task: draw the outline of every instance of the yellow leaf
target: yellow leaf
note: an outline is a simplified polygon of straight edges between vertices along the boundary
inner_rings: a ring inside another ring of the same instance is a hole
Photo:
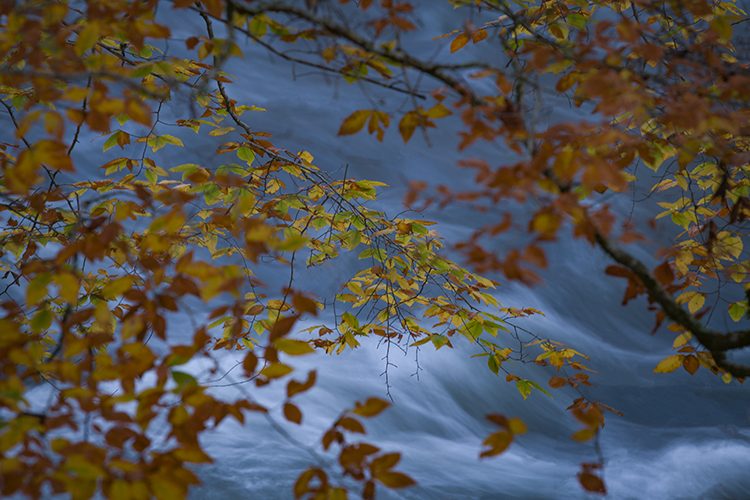
[[[435,119],[443,118],[443,117],[451,115],[453,113],[449,109],[442,104],[439,103],[427,111],[425,114],[427,117]]]
[[[234,130],[234,127],[222,127],[224,128],[219,128],[215,129],[210,132],[209,133],[210,136],[221,136],[226,134]]]
[[[358,110],[353,113],[344,120],[338,132],[338,135],[350,135],[355,134],[363,128],[366,122],[367,118],[369,118],[373,112],[372,110]]]
[[[77,277],[73,274],[68,272],[55,275],[54,279],[56,283],[60,288],[60,295],[62,299],[71,304],[74,305],[78,302],[79,281]]]
[[[414,131],[416,127],[419,123],[419,117],[415,111],[410,111],[404,115],[399,124],[399,130],[405,143],[407,143]]]
[[[99,27],[96,23],[90,23],[79,32],[74,49],[75,53],[80,57],[88,50],[92,48],[97,42],[100,36]]]
[[[583,442],[587,441],[591,439],[595,436],[597,429],[596,427],[591,427],[580,430],[573,434],[572,439],[578,441]]]
[[[719,36],[721,38],[726,41],[730,40],[732,35],[733,29],[731,25],[725,16],[716,16],[713,20],[711,24],[711,29],[715,31]]]
[[[287,365],[280,363],[274,363],[261,370],[260,374],[270,379],[282,377],[292,372],[293,368]]]
[[[113,300],[132,288],[135,279],[131,276],[123,276],[109,283],[103,287],[101,294],[106,300]]]
[[[377,398],[368,398],[364,405],[358,402],[357,402],[353,413],[368,418],[372,417],[380,413],[390,405],[389,403],[381,399]]]
[[[36,304],[47,295],[47,286],[51,280],[50,274],[46,273],[45,274],[41,274],[32,279],[27,288],[26,295],[27,293],[27,304],[31,305]]]
[[[306,151],[301,151],[298,155],[300,159],[304,162],[311,163],[314,159],[313,155]]]
[[[684,355],[674,355],[666,358],[660,362],[658,364],[654,370],[654,373],[668,373],[674,371],[682,365],[684,357]]]
[[[677,349],[687,344],[689,340],[690,340],[692,336],[692,332],[685,332],[677,337],[674,341],[673,344],[673,348]]]
[[[697,292],[690,300],[688,303],[688,308],[691,314],[695,313],[697,311],[702,307],[705,302],[705,296]]]
[[[177,498],[184,498],[187,490],[187,484],[182,485],[160,474],[149,477],[149,483],[150,489],[154,496],[159,500],[173,500]]]
[[[433,41],[450,36],[451,35],[458,32],[458,30],[453,30],[452,32],[442,35],[439,36],[434,38]]]
[[[517,418],[513,418],[508,420],[508,428],[512,434],[523,434],[527,432],[527,427],[521,419]]]
[[[471,38],[471,37],[467,32],[462,33],[451,42],[450,48],[450,52],[453,53],[459,50],[465,46]]]
[[[299,340],[284,338],[279,338],[273,343],[277,348],[286,354],[295,356],[309,354],[314,352],[313,348],[306,342]]]

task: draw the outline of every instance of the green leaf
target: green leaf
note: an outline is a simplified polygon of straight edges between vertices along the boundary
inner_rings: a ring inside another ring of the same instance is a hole
[[[519,391],[523,397],[524,401],[530,394],[530,389],[528,381],[522,379],[518,379],[516,383]]]
[[[53,316],[52,312],[46,307],[44,307],[37,312],[33,318],[30,323],[30,327],[32,331],[39,332],[43,332],[47,330],[52,324]]]
[[[120,132],[120,130],[118,130],[113,133],[112,133],[104,144],[103,147],[103,152],[105,152],[109,149],[117,145],[117,139]]]
[[[445,345],[450,345],[448,338],[442,335],[437,334],[429,337],[429,338],[435,346],[437,351],[438,350]]]
[[[533,381],[528,381],[529,385],[535,389],[545,394],[551,398],[552,398],[551,394],[543,388],[537,383]]]
[[[172,377],[181,389],[186,386],[197,386],[198,384],[197,380],[191,375],[185,372],[177,371],[172,371]]]
[[[250,165],[255,159],[255,152],[251,148],[244,146],[240,146],[237,151],[237,156],[241,159],[245,161]]]
[[[499,375],[500,364],[499,363],[496,355],[489,355],[488,358],[488,366],[492,372],[496,375]]]
[[[345,312],[342,316],[342,320],[350,327],[355,330],[359,330],[360,326],[358,319],[355,316],[348,312]]]
[[[307,237],[299,235],[293,235],[283,241],[279,245],[277,249],[281,251],[294,251],[299,249],[303,247],[309,240]]]
[[[739,302],[735,302],[729,306],[728,311],[732,319],[736,322],[740,321],[746,313],[746,308],[747,306],[743,303]]]
[[[567,22],[572,26],[582,31],[586,31],[586,18],[580,14],[574,13],[567,16]]]

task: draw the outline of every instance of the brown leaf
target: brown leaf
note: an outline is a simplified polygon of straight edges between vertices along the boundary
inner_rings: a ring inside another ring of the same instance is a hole
[[[700,363],[697,357],[693,355],[689,355],[684,358],[682,366],[686,371],[692,375],[699,369]]]
[[[315,383],[316,379],[316,370],[311,370],[308,374],[307,382],[301,383],[291,379],[287,386],[287,396],[290,398],[296,394],[306,391],[312,387]]]
[[[396,472],[384,472],[375,476],[374,478],[380,481],[387,486],[394,489],[407,487],[412,486],[416,484],[410,477],[404,474]]]
[[[654,275],[659,282],[660,282],[663,287],[674,281],[674,275],[669,263],[665,261],[664,263],[663,263],[654,270]]]
[[[292,302],[296,310],[300,313],[310,313],[314,316],[317,316],[317,304],[313,300],[301,295],[293,295]]]
[[[371,469],[374,476],[380,473],[388,470],[395,466],[399,462],[401,457],[401,453],[390,453],[374,459],[371,464]]]
[[[358,433],[365,434],[365,430],[361,423],[357,420],[353,418],[349,417],[343,417],[338,421],[338,425],[339,425],[343,428],[352,432]]]
[[[285,403],[283,408],[284,414],[286,419],[297,424],[301,424],[302,416],[300,411],[297,406],[291,403]]]
[[[365,484],[362,495],[364,500],[371,500],[375,498],[375,484],[372,480],[368,480]]]
[[[252,376],[254,373],[257,366],[258,360],[252,351],[249,351],[243,361],[243,367],[246,376]]]
[[[296,316],[293,316],[288,318],[284,318],[276,322],[273,327],[269,336],[269,340],[273,341],[287,334],[298,319]]]
[[[580,483],[586,491],[603,494],[606,494],[606,489],[601,479],[597,476],[591,473],[585,472],[578,475]]]
[[[568,381],[566,378],[562,377],[552,377],[549,382],[549,386],[556,389],[557,388],[563,387]]]

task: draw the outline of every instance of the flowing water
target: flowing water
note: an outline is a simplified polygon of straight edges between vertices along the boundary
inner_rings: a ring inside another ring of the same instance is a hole
[[[609,415],[600,439],[610,499],[750,499],[750,397],[737,382],[726,384],[703,368],[692,377],[682,370],[668,375],[652,374],[655,364],[670,353],[673,334],[664,331],[649,337],[655,319],[642,299],[621,307],[624,282],[604,275],[603,269],[611,263],[602,253],[585,243],[564,238],[546,247],[551,268],[543,274],[545,284],[532,288],[504,282],[497,296],[505,306],[532,306],[546,313],[522,323],[536,333],[566,343],[590,356],[595,388],[585,388],[586,395],[623,411],[623,417]],[[378,498],[429,499],[587,499],[575,476],[581,462],[597,460],[593,445],[576,443],[569,438],[578,426],[564,409],[577,394],[564,389],[553,391],[554,400],[535,392],[525,402],[513,385],[492,374],[470,346],[457,341],[455,350],[422,349],[417,380],[414,352],[390,359],[399,367],[389,369],[394,405],[376,419],[366,422],[370,441],[387,451],[399,451],[404,455],[399,468],[419,482],[417,487],[395,491],[379,488]],[[348,164],[348,175],[387,182],[393,189],[384,192],[379,205],[393,215],[403,210],[400,201],[409,178],[461,187],[470,185],[471,177],[454,165],[463,155],[456,150],[458,122],[448,119],[429,134],[429,146],[418,132],[406,147],[392,124],[382,144],[364,132],[352,137],[336,138],[341,120],[354,110],[373,107],[373,101],[389,112],[411,105],[399,96],[335,82],[245,46],[245,62],[229,69],[242,83],[231,86],[233,95],[270,111],[253,117],[253,126],[273,134],[277,145],[313,152],[317,165],[343,177],[342,167]],[[246,425],[226,424],[204,441],[217,463],[199,470],[205,484],[190,495],[194,500],[228,498],[291,499],[291,486],[298,473],[317,462],[306,450],[292,443],[259,418],[251,418]],[[318,385],[298,400],[306,417],[300,429],[288,429],[297,440],[320,451],[319,437],[343,409],[368,396],[385,397],[383,350],[371,344],[339,356],[314,355],[303,359],[304,365],[318,368]],[[482,439],[492,430],[483,417],[492,411],[523,418],[530,430],[499,457],[478,459]],[[340,262],[301,273],[299,287],[315,284],[323,294],[335,292],[339,284],[358,270],[356,259],[346,257]],[[466,207],[455,205],[427,215],[440,223],[439,230],[450,242],[466,236],[483,219]],[[450,11],[437,11],[423,20],[426,35],[410,39],[410,49],[429,55],[436,48],[432,38],[453,29]],[[498,146],[485,144],[470,152],[501,163],[511,156]],[[555,374],[553,368],[523,367],[529,378],[543,382]],[[545,109],[549,120],[569,118],[568,106]],[[633,217],[643,219],[654,202],[636,205]],[[499,252],[521,241],[511,237],[496,244]],[[633,252],[648,261],[653,247]],[[634,207],[626,203],[614,208],[627,215]],[[272,415],[283,421],[278,408]]]
[[[534,306],[546,314],[521,322],[540,336],[561,341],[590,356],[595,388],[584,388],[587,395],[623,411],[623,417],[608,414],[600,445],[606,463],[605,480],[612,499],[750,499],[750,400],[746,389],[735,382],[726,384],[703,368],[692,377],[681,369],[667,376],[651,373],[658,361],[671,353],[672,333],[664,332],[649,337],[654,318],[643,299],[620,306],[625,282],[604,275],[608,258],[585,243],[564,238],[546,247],[551,268],[543,273],[544,284],[531,288],[504,282],[497,295],[505,306]],[[413,349],[405,355],[392,354],[389,375],[394,405],[378,417],[366,422],[367,440],[387,451],[401,451],[403,458],[397,469],[416,479],[418,487],[394,491],[379,486],[378,499],[587,499],[575,476],[580,464],[598,459],[593,446],[574,442],[569,437],[578,427],[565,408],[578,395],[565,389],[553,391],[554,400],[536,391],[525,402],[515,387],[490,372],[482,358],[470,358],[477,350],[466,342],[456,341],[454,350],[425,348],[419,353],[419,378]],[[240,79],[228,89],[238,102],[265,107],[269,112],[251,115],[254,129],[272,132],[276,146],[312,152],[316,165],[342,178],[347,164],[349,176],[387,182],[393,189],[384,191],[378,206],[394,216],[403,210],[401,202],[408,178],[468,187],[472,178],[454,165],[464,155],[456,151],[458,122],[449,117],[430,133],[428,145],[418,132],[406,147],[392,123],[382,144],[365,133],[339,139],[335,136],[342,119],[354,110],[382,105],[385,111],[407,110],[411,104],[397,94],[336,82],[268,55],[255,46],[242,46],[246,58],[228,69]],[[204,485],[191,491],[191,500],[236,499],[291,499],[294,479],[307,467],[320,465],[311,450],[330,462],[334,457],[319,450],[320,436],[344,409],[369,396],[386,397],[383,352],[372,343],[339,356],[311,355],[297,361],[299,375],[312,368],[318,369],[318,385],[297,399],[304,414],[303,426],[283,423],[287,438],[261,417],[251,415],[244,426],[230,421],[204,437],[203,444],[217,462],[197,469]],[[530,428],[502,456],[479,460],[482,440],[493,430],[483,417],[492,412],[521,417]],[[356,257],[346,256],[331,265],[300,271],[296,288],[314,287],[321,296],[331,296],[358,268]],[[424,215],[440,222],[439,231],[449,241],[458,241],[484,220],[467,207],[454,205]],[[423,20],[425,32],[410,39],[410,49],[430,56],[438,44],[431,39],[456,27],[451,12],[437,9]],[[255,398],[274,407],[273,418],[284,423],[278,407],[278,383],[265,390],[247,385]],[[483,144],[470,152],[499,164],[511,157],[499,145]],[[209,161],[216,144],[196,143],[197,136],[181,135],[196,156]],[[534,366],[518,370],[524,377],[543,383],[555,374],[553,369]],[[162,150],[163,164],[171,166],[199,160],[182,158],[182,150]],[[552,106],[544,111],[549,120],[566,118],[572,110]],[[175,23],[186,36],[204,31],[199,23]],[[191,329],[186,319],[172,321],[173,337]],[[498,253],[522,241],[511,236],[496,243]],[[238,385],[213,389],[229,398],[239,397]],[[651,205],[636,205],[634,217],[642,217]],[[230,352],[221,362],[231,368],[235,359]],[[622,214],[630,213],[630,204],[614,207]],[[80,149],[95,161],[100,153]],[[273,288],[281,285],[259,273]],[[638,255],[648,260],[651,250],[643,250]],[[447,57],[446,42],[438,57]]]

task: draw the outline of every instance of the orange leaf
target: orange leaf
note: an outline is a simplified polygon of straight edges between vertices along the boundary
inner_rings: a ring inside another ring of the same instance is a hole
[[[462,33],[451,42],[450,48],[450,52],[453,53],[462,48],[467,44],[471,37],[467,32]]]
[[[699,369],[700,363],[697,357],[693,355],[689,355],[684,358],[682,366],[686,371],[692,375]]]
[[[475,44],[487,38],[488,34],[486,30],[482,29],[477,29],[479,30],[475,30],[472,34],[472,40],[474,44]]]

